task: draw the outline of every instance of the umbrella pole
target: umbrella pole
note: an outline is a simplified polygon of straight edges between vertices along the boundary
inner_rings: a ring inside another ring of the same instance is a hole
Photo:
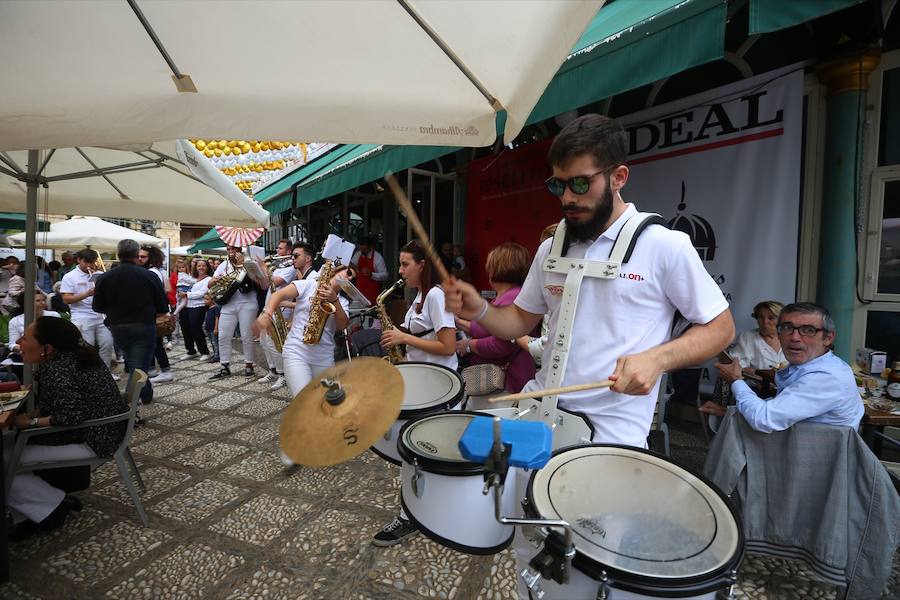
[[[27,187],[26,204],[26,258],[24,308],[24,323],[26,327],[33,322],[35,309],[34,305],[36,272],[36,240],[37,218],[38,172],[40,165],[40,152],[36,150],[28,150],[27,176],[26,183]],[[23,385],[30,385],[33,380],[31,366],[27,364],[23,367],[24,380]]]

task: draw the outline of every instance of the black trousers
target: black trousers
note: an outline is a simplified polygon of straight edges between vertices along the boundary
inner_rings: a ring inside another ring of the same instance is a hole
[[[203,329],[203,324],[208,307],[202,306],[200,307],[183,309],[179,315],[183,334],[187,351],[191,354],[195,353],[195,348],[201,355],[208,355],[209,351],[205,335]]]

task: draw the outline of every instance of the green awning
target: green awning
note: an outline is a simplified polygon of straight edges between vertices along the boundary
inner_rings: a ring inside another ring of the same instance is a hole
[[[431,146],[380,146],[364,144],[354,147],[328,169],[309,178],[297,187],[297,206],[302,207],[381,178],[388,172],[397,172],[456,151],[457,147]]]
[[[749,34],[755,34],[772,32],[797,25],[866,1],[867,0],[751,0],[749,10]]]
[[[0,230],[5,230],[24,231],[26,227],[26,215],[23,213],[0,213]],[[49,231],[49,222],[38,219],[37,226],[37,231]]]
[[[528,123],[534,123],[664,78],[685,70],[723,57],[727,0],[617,0],[601,9],[550,83],[529,117]],[[785,0],[779,0],[783,4],[790,4]]]
[[[254,194],[254,199],[272,214],[277,214],[291,207],[292,198],[291,191],[293,186],[315,175],[341,159],[358,145],[350,144],[338,147],[295,170]]]
[[[216,228],[211,228],[209,231],[195,241],[193,245],[189,248],[188,253],[191,254],[208,249],[225,247],[226,243],[222,241],[215,229]]]

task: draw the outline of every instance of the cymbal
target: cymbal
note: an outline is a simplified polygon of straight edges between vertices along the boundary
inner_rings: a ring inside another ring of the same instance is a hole
[[[359,455],[385,434],[399,416],[404,396],[404,381],[398,369],[387,361],[373,357],[361,357],[339,363],[320,374],[297,394],[283,416],[280,427],[280,442],[282,450],[295,463],[308,466],[325,466],[337,464]]]

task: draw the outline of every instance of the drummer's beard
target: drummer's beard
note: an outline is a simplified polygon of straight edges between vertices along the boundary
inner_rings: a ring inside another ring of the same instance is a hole
[[[567,234],[572,241],[581,242],[593,241],[604,231],[613,209],[613,196],[608,179],[605,191],[597,203],[592,208],[582,207],[575,205],[563,205]],[[573,213],[591,212],[590,217],[585,221],[576,221],[569,217]]]

